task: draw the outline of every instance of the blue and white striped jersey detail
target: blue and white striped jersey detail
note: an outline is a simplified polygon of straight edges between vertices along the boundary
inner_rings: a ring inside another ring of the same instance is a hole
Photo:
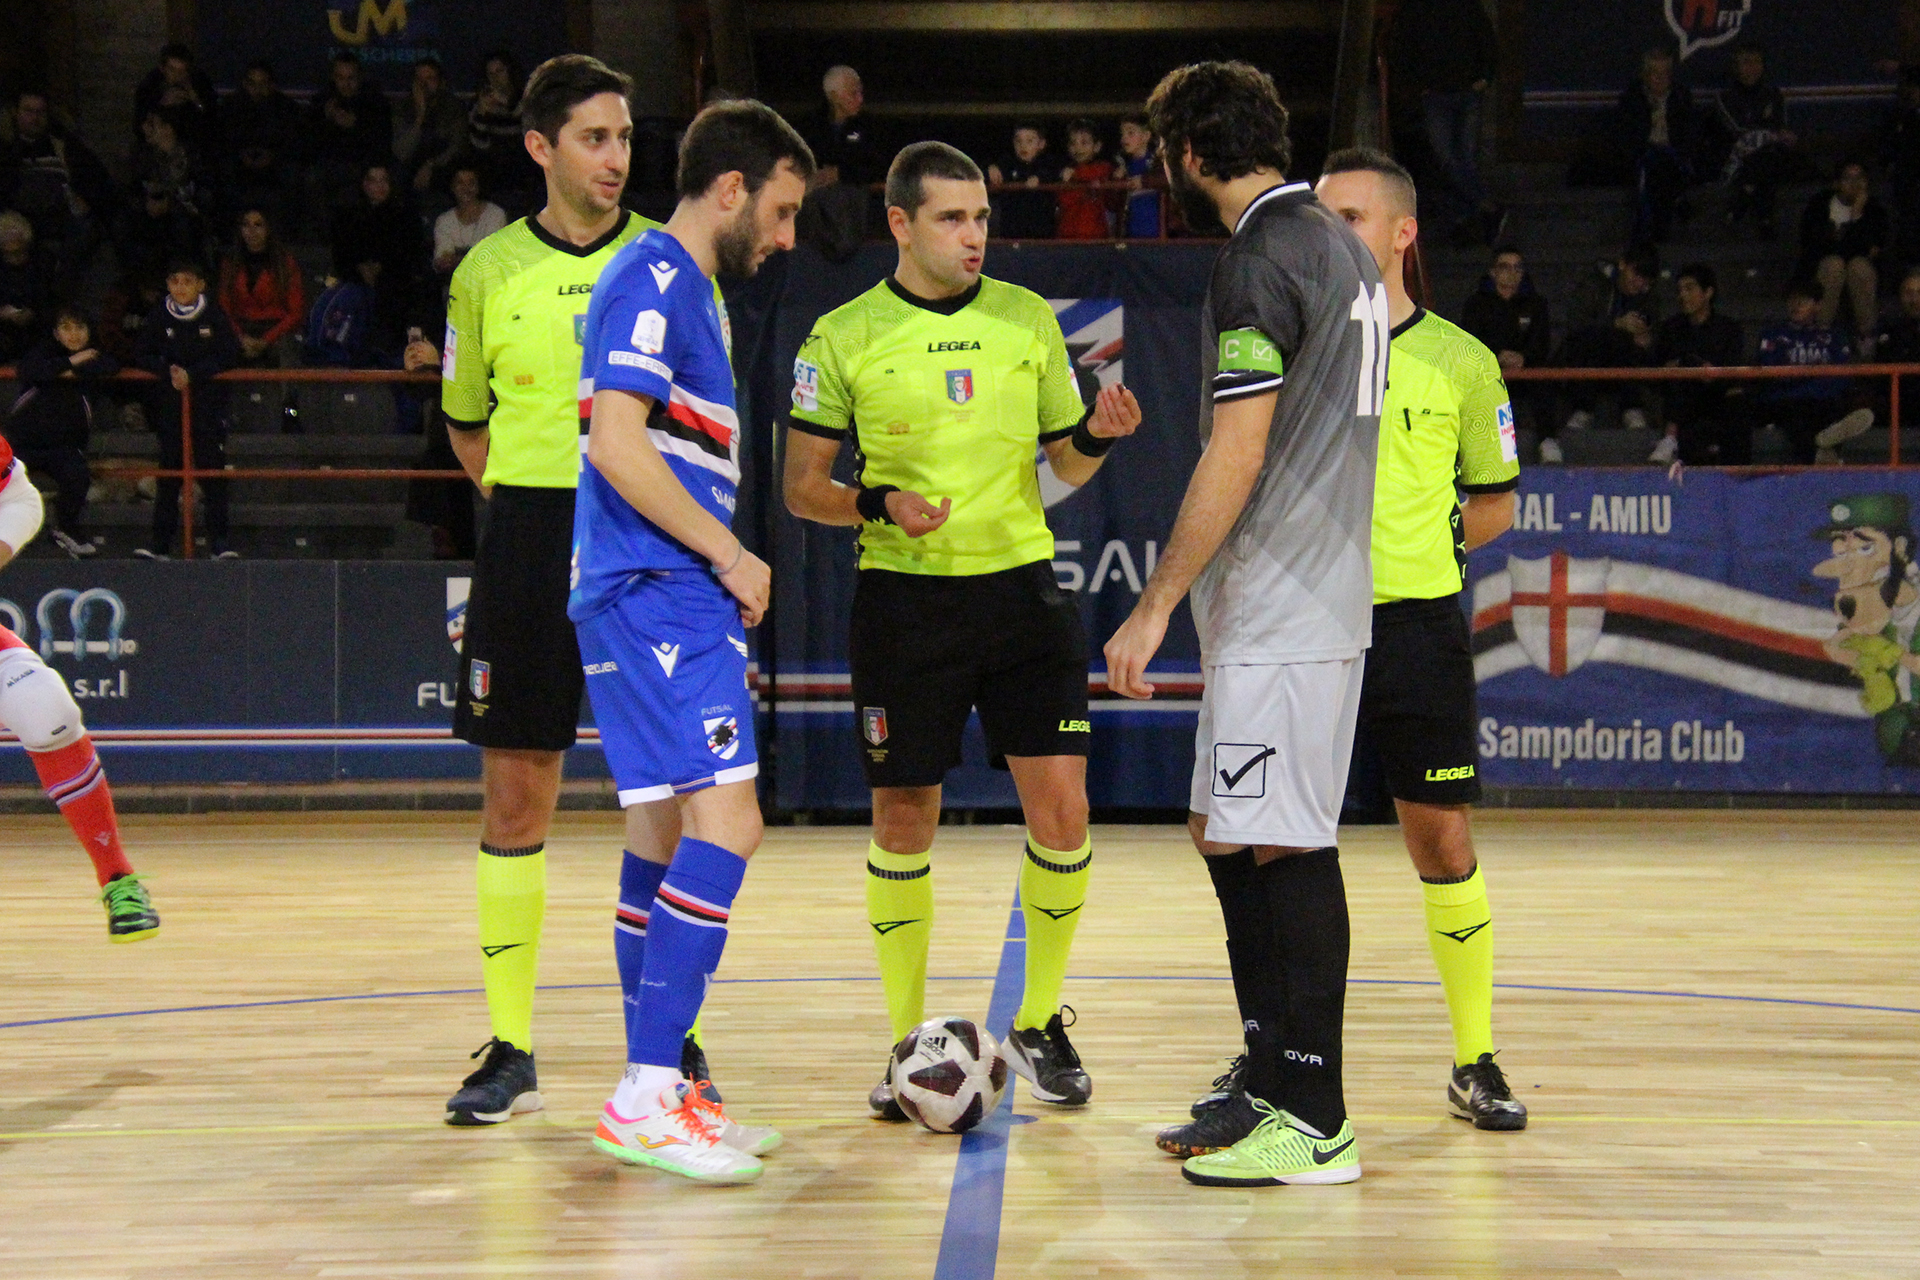
[[[739,422],[725,326],[712,284],[677,239],[654,229],[633,241],[613,259],[596,285],[585,323],[579,396],[584,448],[596,391],[618,390],[649,398],[646,434],[691,496],[724,524],[731,524],[739,475]],[[574,557],[569,613],[576,621],[607,608],[641,572],[708,567],[705,560],[642,516],[584,457],[575,522]]]

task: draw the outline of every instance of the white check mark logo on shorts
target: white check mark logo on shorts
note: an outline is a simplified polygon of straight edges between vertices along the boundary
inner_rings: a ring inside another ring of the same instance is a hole
[[[1275,748],[1267,747],[1242,765],[1238,770],[1231,773],[1224,769],[1219,771],[1219,775],[1224,785],[1230,789],[1236,785],[1257,765],[1270,756],[1277,754]]]
[[[656,658],[668,678],[672,677],[680,651],[680,644],[669,645],[662,643],[652,647],[650,651]]]

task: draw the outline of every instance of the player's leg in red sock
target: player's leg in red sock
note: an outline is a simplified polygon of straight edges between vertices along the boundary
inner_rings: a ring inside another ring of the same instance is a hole
[[[55,802],[93,863],[100,885],[133,872],[121,845],[111,791],[79,711],[62,677],[26,647],[0,647],[0,721],[22,741],[49,797]]]

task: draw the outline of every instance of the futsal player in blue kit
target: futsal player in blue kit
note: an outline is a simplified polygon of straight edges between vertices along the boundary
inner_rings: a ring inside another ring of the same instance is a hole
[[[679,151],[675,215],[622,250],[597,280],[585,324],[580,395],[584,435],[569,604],[597,725],[628,823],[630,842],[621,870],[619,960],[629,1008],[627,1070],[600,1117],[594,1144],[617,1158],[716,1183],[752,1182],[762,1171],[759,1157],[781,1143],[775,1129],[732,1123],[714,1097],[680,1074],[682,1047],[725,945],[729,911],[763,831],[754,781],[758,768],[745,635],[767,609],[771,570],[731,532],[740,447],[727,326],[714,294],[713,276],[749,277],[773,251],[793,248],[795,218],[816,165],[806,143],[779,115],[756,101],[729,101],[706,109],[693,121]]]

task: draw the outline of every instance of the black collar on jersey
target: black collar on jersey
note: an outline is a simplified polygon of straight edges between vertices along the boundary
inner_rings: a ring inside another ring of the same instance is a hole
[[[1234,228],[1235,235],[1243,228],[1256,209],[1270,200],[1283,195],[1302,193],[1310,194],[1311,190],[1306,181],[1282,182],[1267,189],[1254,199],[1243,211]]]
[[[632,215],[630,211],[622,209],[619,218],[611,230],[586,246],[578,245],[553,235],[538,221],[537,215],[529,215],[525,220],[534,236],[543,243],[554,250],[582,258],[590,257],[617,239],[627,226]]]
[[[1421,322],[1428,314],[1425,308],[1416,304],[1414,311],[1408,318],[1399,325],[1392,328],[1389,335],[1390,341],[1397,338]]]
[[[979,279],[967,291],[953,297],[942,299],[925,299],[911,292],[890,275],[884,280],[887,287],[901,300],[911,305],[944,316],[952,316],[967,306],[979,295],[982,285]]]

